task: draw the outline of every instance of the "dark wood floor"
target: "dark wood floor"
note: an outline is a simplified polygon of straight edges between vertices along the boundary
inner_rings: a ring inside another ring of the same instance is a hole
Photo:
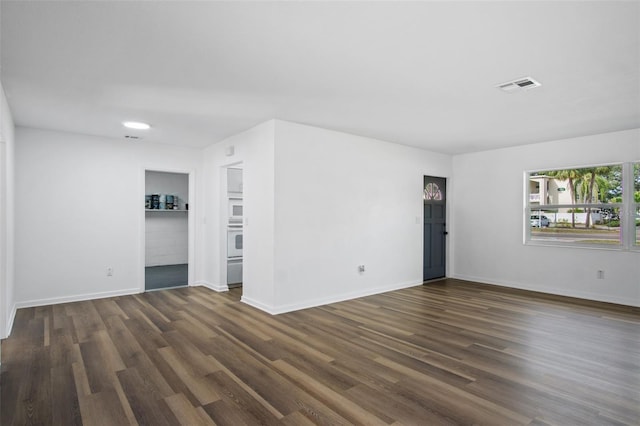
[[[272,317],[239,302],[239,290],[219,294],[204,288],[183,288],[121,297],[18,310],[12,335],[2,343],[1,425],[49,424],[58,425],[146,425],[363,424],[608,425],[640,425],[640,310],[603,304],[581,303],[454,280],[446,281]]]

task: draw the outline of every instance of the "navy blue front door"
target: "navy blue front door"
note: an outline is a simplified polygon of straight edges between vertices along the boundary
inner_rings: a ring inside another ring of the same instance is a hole
[[[425,281],[445,276],[446,244],[446,179],[437,177],[425,176],[423,196],[424,200],[424,242],[423,265],[423,278]]]

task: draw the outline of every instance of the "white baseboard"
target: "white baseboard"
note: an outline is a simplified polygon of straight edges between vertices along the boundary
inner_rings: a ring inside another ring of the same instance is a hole
[[[207,281],[197,281],[192,284],[195,286],[202,286],[208,288],[217,292],[224,292],[229,290],[228,286],[225,284],[214,284]]]
[[[488,278],[456,274],[450,278],[481,283],[523,290],[561,296],[588,300],[629,306],[640,307],[640,301],[635,301],[609,296],[604,296],[601,294],[571,290],[572,291],[563,291],[563,289],[554,287],[534,286],[516,282],[489,279]]]
[[[308,300],[291,304],[274,306],[268,305],[243,295],[241,299],[242,302],[273,315],[305,309],[334,303],[387,292],[415,286],[422,284],[422,281],[408,281],[386,286],[361,290],[332,296]]]
[[[114,291],[101,292],[59,297],[16,302],[15,307],[18,309],[23,308],[57,304],[74,302],[98,299],[135,294],[137,294],[141,292],[140,288],[136,287],[137,288],[132,288]]]
[[[273,315],[277,314],[274,309],[271,305],[267,305],[243,295],[242,297],[241,295],[241,302],[270,314]]]

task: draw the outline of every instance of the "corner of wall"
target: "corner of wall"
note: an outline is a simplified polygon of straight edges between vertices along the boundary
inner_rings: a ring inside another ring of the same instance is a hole
[[[4,339],[9,337],[11,333],[13,325],[17,311],[17,307],[16,303],[12,303],[12,305],[8,316],[5,330],[3,330],[4,334],[0,337],[0,339]]]
[[[226,284],[216,284],[201,280],[202,281],[198,281],[194,282],[193,286],[202,286],[217,292],[225,292],[230,290]]]
[[[414,280],[386,285],[378,287],[359,290],[331,296],[304,300],[294,303],[274,306],[265,304],[245,296],[242,296],[241,301],[255,308],[259,309],[272,315],[276,315],[335,303],[392,291],[399,290],[420,285],[423,285],[421,280]]]
[[[272,306],[258,301],[252,298],[243,295],[241,298],[241,302],[272,315],[276,315],[285,311],[280,311],[276,308]]]
[[[7,337],[11,331],[16,311],[14,292],[14,190],[15,180],[14,175],[15,165],[15,126],[6,95],[0,81],[0,140],[4,145],[4,154],[0,160],[0,173],[2,173],[0,191],[0,201],[3,211],[0,215],[0,238],[4,243],[3,250],[0,250],[0,264],[4,266],[0,276],[0,333],[2,338]]]

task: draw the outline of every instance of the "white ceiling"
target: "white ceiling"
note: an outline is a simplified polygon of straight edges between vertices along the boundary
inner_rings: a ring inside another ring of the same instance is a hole
[[[150,2],[38,2],[1,0],[1,78],[16,125],[122,138],[128,133],[120,123],[125,120],[147,121],[154,127],[143,135],[147,141],[199,147],[209,145],[273,117],[453,154],[640,127],[640,2],[519,2]],[[543,84],[540,88],[516,94],[504,93],[494,87],[500,83],[529,75]]]

